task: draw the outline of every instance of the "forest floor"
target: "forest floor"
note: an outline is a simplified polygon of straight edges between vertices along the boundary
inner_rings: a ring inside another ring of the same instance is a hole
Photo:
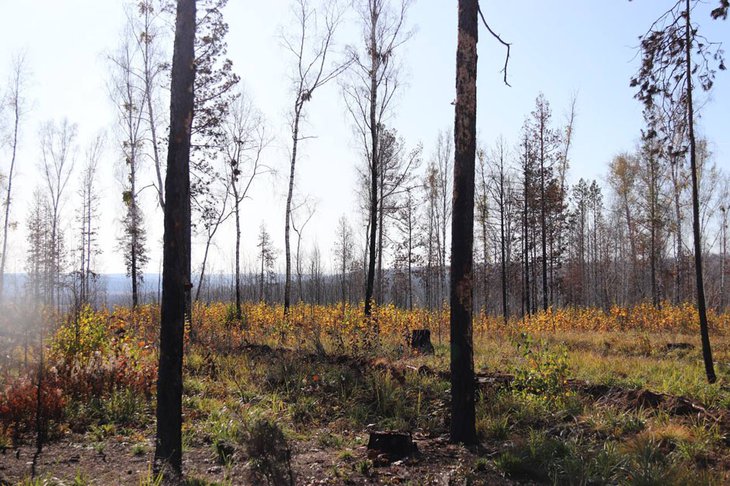
[[[719,381],[711,386],[705,382],[698,337],[663,333],[627,332],[582,333],[556,332],[531,337],[512,333],[476,337],[475,367],[478,375],[477,426],[479,446],[468,448],[448,443],[449,382],[447,344],[435,342],[435,355],[416,355],[397,346],[358,356],[255,345],[224,349],[191,345],[185,358],[183,456],[187,484],[288,484],[291,477],[298,484],[730,484],[730,340],[720,335],[713,340]],[[30,434],[0,447],[0,484],[59,485],[107,484],[156,485],[150,469],[154,446],[154,401],[121,391],[108,399],[105,418],[76,427],[72,412],[52,428],[52,438],[35,459],[35,476],[31,479],[36,449]],[[366,448],[371,429],[410,432],[419,451],[407,457],[391,457]],[[75,418],[86,418],[89,411],[78,409]]]

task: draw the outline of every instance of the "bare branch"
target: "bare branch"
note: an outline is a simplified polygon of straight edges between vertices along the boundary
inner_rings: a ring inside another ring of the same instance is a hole
[[[507,80],[508,78],[508,74],[507,70],[510,57],[511,44],[504,41],[499,35],[494,32],[487,22],[483,14],[480,6],[478,6],[478,12],[481,18],[483,23],[491,35],[499,42],[506,47],[506,54],[504,66],[501,72],[505,73],[504,74],[503,81],[506,86],[511,87],[511,86]]]

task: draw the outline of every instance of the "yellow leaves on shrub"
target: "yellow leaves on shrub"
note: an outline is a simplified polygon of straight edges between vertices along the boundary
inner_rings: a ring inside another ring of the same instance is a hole
[[[282,306],[248,302],[242,305],[240,320],[236,319],[235,309],[231,303],[194,304],[191,324],[198,343],[235,348],[251,343],[263,343],[278,346],[311,347],[325,342],[335,351],[355,353],[367,350],[378,344],[400,345],[405,351],[412,329],[430,329],[434,340],[448,343],[449,313],[447,306],[430,311],[426,309],[405,310],[390,304],[375,307],[371,318],[364,317],[362,304],[317,305],[302,303],[294,304],[285,317]],[[505,323],[501,315],[475,314],[473,325],[475,336],[517,331],[537,334],[556,332],[621,332],[625,331],[695,333],[698,328],[696,308],[691,304],[673,305],[666,303],[659,308],[644,303],[630,308],[614,306],[605,311],[599,308],[559,308],[523,317],[514,316]],[[84,309],[77,320],[62,326],[53,338],[52,350],[60,355],[72,355],[86,360],[95,352],[105,353],[111,346],[124,345],[151,354],[159,335],[159,308],[153,305],[145,305],[136,309],[116,308],[112,311]],[[730,326],[730,316],[709,310],[710,326],[715,333],[724,333]]]

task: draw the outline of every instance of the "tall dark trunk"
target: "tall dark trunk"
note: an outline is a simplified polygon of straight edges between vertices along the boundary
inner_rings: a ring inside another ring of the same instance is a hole
[[[260,278],[259,298],[259,302],[264,302],[265,298],[265,248],[262,243],[261,263]]]
[[[347,263],[346,252],[344,248],[344,241],[343,244],[343,249],[341,265],[341,290],[342,312],[343,323],[344,322],[345,316],[346,307],[347,299],[346,284],[347,274],[346,276]]]
[[[545,181],[545,165],[544,142],[544,118],[541,113],[540,126],[540,187],[541,209],[540,208],[541,227],[542,275],[543,309],[546,312],[548,308],[548,282],[546,233],[547,231],[546,216]]]
[[[490,274],[488,261],[489,257],[489,249],[487,245],[488,229],[486,218],[481,221],[481,228],[483,244],[482,253],[482,265],[483,305],[483,309],[486,314],[490,300],[489,281]]]
[[[721,232],[722,234],[721,243],[721,262],[720,285],[720,293],[718,311],[720,312],[724,312],[725,306],[725,282],[727,247],[727,214],[728,208],[722,205],[720,209],[723,215]]]
[[[296,259],[297,285],[297,291],[298,293],[296,301],[299,302],[303,301],[304,297],[303,290],[303,273],[301,265],[301,247],[302,237],[301,232],[297,234]]]
[[[47,431],[47,418],[43,413],[43,401],[42,403],[44,380],[44,335],[43,328],[44,322],[39,319],[39,359],[37,373],[36,404],[36,451],[33,462],[33,474],[35,474],[36,459],[41,452],[46,439]]]
[[[57,286],[60,263],[60,246],[58,240],[58,235],[57,224],[58,218],[57,201],[56,201],[52,212],[51,235],[50,247],[51,251],[51,267],[48,273],[48,283],[47,290],[48,294],[46,298],[47,303],[51,307],[60,303]]]
[[[370,317],[372,310],[376,257],[376,246],[378,202],[378,182],[379,160],[378,147],[379,129],[377,115],[378,84],[379,56],[377,41],[377,29],[378,23],[377,6],[374,2],[371,7],[370,32],[370,44],[369,48],[371,60],[370,79],[369,121],[370,125],[371,145],[370,176],[371,180],[370,197],[369,247],[368,266],[364,308],[365,317]]]
[[[500,187],[499,194],[500,216],[500,232],[501,266],[501,279],[502,301],[502,311],[505,324],[507,323],[509,311],[507,305],[507,286],[506,263],[506,245],[505,222],[504,179],[504,164],[503,157],[500,155]]]
[[[657,255],[658,245],[658,241],[657,232],[659,223],[657,214],[658,210],[658,185],[657,162],[654,156],[650,155],[649,164],[649,181],[650,185],[649,190],[650,205],[649,203],[650,219],[650,285],[652,297],[652,304],[654,308],[660,308],[660,303],[659,290],[657,280],[657,271],[658,259]]]
[[[184,327],[186,318],[186,303],[190,293],[190,244],[191,232],[190,209],[190,141],[194,99],[194,49],[196,0],[178,0],[171,81],[170,129],[165,186],[163,261],[163,275],[161,309],[160,351],[157,390],[157,426],[155,460],[155,469],[174,476],[180,476],[182,472],[182,372]]]
[[[530,284],[529,247],[528,210],[528,172],[526,169],[523,176],[524,177],[523,192],[523,262],[524,266],[523,299],[523,315],[531,315],[531,299],[530,292],[531,288]]]
[[[455,155],[453,185],[450,298],[451,312],[450,318],[451,340],[451,414],[450,441],[471,444],[476,443],[475,417],[475,387],[472,330],[474,191],[476,138],[477,78],[478,0],[458,0],[458,38],[456,63]]]
[[[136,309],[139,303],[138,290],[138,283],[137,252],[136,227],[131,230],[133,231],[130,252],[130,271],[132,290],[132,308]],[[136,210],[133,206],[132,210],[133,212],[133,219],[136,219]],[[130,204],[134,205],[134,201]]]
[[[85,191],[85,187],[82,191],[82,221],[81,232],[82,240],[80,260],[79,298],[75,304],[75,312],[79,311],[86,298],[86,234],[87,233],[86,226],[86,209],[87,201]]]
[[[384,168],[381,167],[379,173],[380,180],[379,182],[378,225],[377,250],[377,269],[376,273],[377,277],[376,282],[375,297],[377,302],[381,302],[383,299],[383,267],[382,263],[383,259],[384,207]]]
[[[408,194],[408,205],[409,203],[408,212],[408,264],[407,271],[408,275],[407,290],[407,305],[409,310],[413,310],[413,299],[412,276],[413,250],[413,240],[412,235],[413,231],[412,222],[412,204],[410,192]]]
[[[679,166],[677,160],[672,165],[672,174],[674,194],[673,198],[675,214],[675,230],[676,234],[675,243],[675,269],[674,292],[674,297],[673,301],[675,305],[679,305],[681,297],[682,279],[682,262],[683,258],[682,237],[682,224],[681,203],[680,199],[681,195],[681,191],[679,179]]]
[[[87,197],[88,197],[85,217],[86,221],[86,229],[87,229],[85,245],[86,251],[86,269],[83,278],[85,295],[84,300],[85,303],[89,303],[91,295],[90,292],[90,282],[92,274],[91,263],[92,241],[92,194],[91,181],[89,185]]]
[[[690,0],[686,0],[685,56],[687,83],[687,91],[686,95],[687,103],[688,130],[690,150],[690,160],[692,191],[693,225],[696,281],[697,291],[697,303],[699,316],[703,358],[707,377],[709,383],[714,383],[716,380],[710,343],[703,280],[702,257],[697,170],[696,143],[694,131],[694,114],[692,84],[691,44],[692,40],[690,14]]]

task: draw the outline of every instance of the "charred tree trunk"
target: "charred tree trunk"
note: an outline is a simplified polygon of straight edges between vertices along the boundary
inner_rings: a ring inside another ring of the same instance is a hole
[[[377,269],[376,273],[377,277],[376,282],[375,297],[377,302],[382,302],[383,298],[383,256],[384,210],[384,168],[381,167],[379,175],[380,179],[379,184],[378,222],[377,253]]]
[[[531,288],[530,284],[529,247],[528,210],[528,202],[527,198],[528,190],[528,176],[527,171],[524,173],[525,181],[523,189],[523,262],[524,266],[523,299],[523,315],[531,315],[531,299],[530,292]]]
[[[541,204],[540,213],[542,266],[542,283],[543,311],[547,313],[548,307],[548,287],[547,242],[546,204],[545,183],[545,165],[544,142],[544,134],[545,130],[543,118],[541,116],[540,121],[540,194]]]
[[[696,143],[694,131],[694,112],[692,86],[691,57],[692,41],[690,15],[691,10],[690,0],[686,0],[685,54],[687,83],[687,117],[690,152],[690,160],[692,191],[694,248],[695,258],[695,266],[697,293],[697,303],[699,316],[703,358],[707,377],[709,383],[714,383],[716,379],[711,348],[710,344],[703,279],[702,258],[697,170]]]
[[[407,302],[408,310],[413,310],[413,295],[412,274],[413,252],[413,224],[412,203],[410,189],[408,192],[408,262],[407,271],[408,275],[407,292]]]
[[[649,196],[650,200],[649,204],[650,220],[650,285],[652,297],[652,303],[653,307],[658,309],[660,306],[659,288],[657,280],[658,252],[658,227],[660,223],[658,216],[658,195],[659,189],[657,161],[654,155],[649,155]]]
[[[502,155],[500,155],[500,182],[499,195],[500,217],[500,239],[501,261],[501,280],[502,302],[502,310],[504,323],[507,323],[509,313],[507,301],[507,279],[506,256],[505,212],[505,199],[504,161]]]
[[[451,310],[450,322],[451,334],[451,423],[450,427],[451,441],[470,444],[476,443],[475,416],[475,387],[472,333],[473,267],[474,189],[476,141],[476,104],[477,100],[476,83],[477,72],[478,0],[458,0],[458,39],[456,59],[455,157],[453,185],[450,298]]]
[[[196,0],[178,0],[171,81],[170,131],[165,186],[164,235],[160,347],[157,390],[157,425],[155,459],[155,469],[169,475],[180,476],[182,472],[182,369],[184,328],[186,317],[186,302],[190,292],[190,243],[191,233],[190,210],[190,141],[194,99],[194,49]]]

